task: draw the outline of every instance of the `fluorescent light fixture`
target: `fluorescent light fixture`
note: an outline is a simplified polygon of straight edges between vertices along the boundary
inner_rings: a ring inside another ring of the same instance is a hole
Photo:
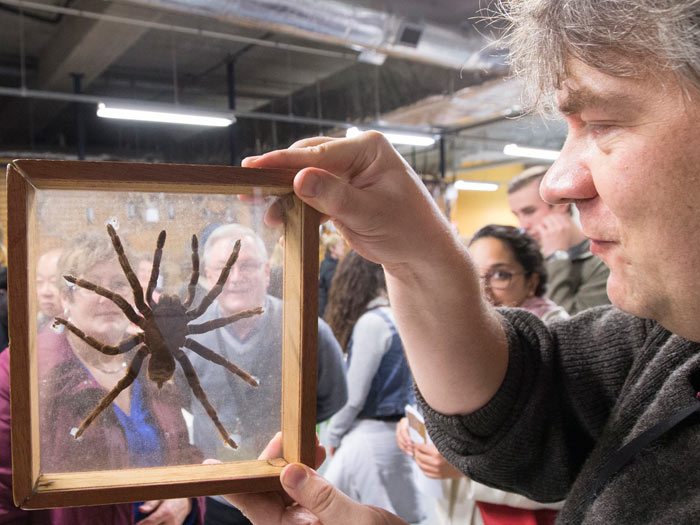
[[[382,132],[387,139],[393,144],[398,144],[418,146],[430,146],[434,144],[436,140],[434,136],[429,135],[411,134],[404,134],[389,132]],[[360,134],[364,131],[356,127],[352,127],[346,130],[346,137],[351,138]]]
[[[152,108],[133,106],[124,106],[120,107],[108,106],[104,103],[98,103],[97,116],[107,118],[167,123],[204,126],[225,127],[231,125],[235,120],[234,115],[218,114],[213,112],[199,111],[184,108],[180,109],[174,106],[168,107],[159,107],[155,106]]]
[[[510,156],[533,158],[548,160],[556,160],[560,153],[560,151],[544,149],[519,146],[516,144],[508,144],[503,149],[503,153]]]
[[[499,187],[499,183],[489,182],[476,181],[460,180],[455,180],[454,186],[457,190],[472,191],[496,191]]]

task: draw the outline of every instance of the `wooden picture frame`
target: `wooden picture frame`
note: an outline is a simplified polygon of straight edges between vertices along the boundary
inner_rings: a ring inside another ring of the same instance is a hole
[[[293,171],[211,166],[69,161],[16,160],[7,166],[9,271],[9,296],[13,485],[14,504],[26,509],[90,505],[246,492],[279,490],[279,474],[287,463],[300,462],[313,466],[315,451],[316,374],[317,363],[318,213],[301,202],[292,192]],[[46,474],[39,471],[40,442],[37,376],[37,322],[36,263],[38,255],[35,239],[37,234],[36,193],[41,190],[76,190],[96,191],[163,192],[168,193],[286,195],[289,200],[285,225],[281,419],[283,456],[272,460],[255,460],[206,465],[191,465],[119,470]]]

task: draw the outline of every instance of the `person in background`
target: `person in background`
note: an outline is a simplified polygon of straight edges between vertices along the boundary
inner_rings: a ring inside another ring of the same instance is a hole
[[[259,385],[256,389],[222,368],[185,349],[201,383],[225,428],[234,435],[239,448],[235,452],[225,449],[218,433],[200,402],[193,398],[190,405],[194,420],[194,442],[208,458],[227,460],[254,459],[281,427],[280,413],[281,397],[282,300],[267,294],[270,267],[265,246],[261,238],[251,229],[238,224],[227,224],[212,230],[203,249],[201,262],[207,283],[215,284],[232,251],[235,241],[241,239],[240,253],[220,294],[210,308],[198,319],[200,323],[234,314],[241,311],[262,306],[265,312],[204,334],[189,336],[259,379]],[[341,408],[347,400],[347,387],[341,349],[327,324],[319,320],[318,343],[317,421],[324,421]],[[205,520],[208,525],[250,523],[241,513],[222,498],[207,498],[207,514]],[[186,383],[182,391],[191,392]]]
[[[57,248],[46,252],[38,258],[36,272],[37,302],[39,310],[37,318],[37,327],[39,331],[51,323],[56,316],[62,313],[63,309],[61,302],[59,287],[58,283],[60,278],[58,274],[57,266],[61,253],[61,249]]]
[[[545,257],[549,278],[547,297],[564,308],[572,315],[591,307],[610,303],[606,290],[606,286],[609,270],[601,259],[590,252],[590,240],[586,238],[572,213],[572,204],[551,204],[544,201],[539,192],[540,183],[548,170],[548,166],[535,166],[524,171],[509,182],[507,190],[510,209],[519,221],[521,227],[537,241]]]
[[[569,315],[563,308],[544,296],[548,288],[548,273],[543,257],[535,240],[521,229],[502,225],[488,225],[477,231],[469,242],[469,252],[478,268],[486,296],[494,306],[518,307],[531,311],[545,322],[549,322],[562,319],[568,319]]]
[[[201,463],[203,455],[188,442],[188,435],[175,386],[166,382],[160,389],[147,378],[145,362],[133,384],[121,393],[86,429],[79,441],[70,434],[126,373],[135,351],[112,356],[101,353],[71,331],[46,329],[37,337],[40,432],[40,469],[45,472],[73,472]],[[173,525],[203,523],[204,498],[186,498],[83,507],[72,507],[35,511],[22,511],[12,503],[11,478],[9,390],[9,350],[0,355],[0,522],[49,524],[88,523],[96,525],[159,524]],[[104,235],[82,234],[63,250],[58,263],[58,275],[78,276],[127,297],[131,295],[131,289],[119,264],[111,243]],[[104,344],[116,345],[124,339],[130,322],[115,303],[90,291],[61,280],[60,296],[66,315],[74,325]]]
[[[399,449],[395,441],[396,424],[404,415],[405,406],[415,402],[412,386],[412,376],[406,360],[388,299],[382,266],[361,257],[356,251],[350,251],[339,264],[334,276],[325,318],[348,356],[348,400],[344,407],[331,418],[325,437],[332,457],[324,476],[339,489],[355,500],[387,509],[410,522],[419,522],[423,516],[420,497],[412,473],[411,461]]]
[[[330,233],[323,240],[323,245],[325,248],[325,254],[320,266],[319,275],[319,317],[324,317],[325,310],[330,293],[334,272],[339,261],[343,256],[345,252],[345,243],[342,237],[336,233]]]
[[[397,426],[396,438],[399,446],[407,455],[412,456],[421,470],[427,477],[442,480],[443,497],[436,500],[436,514],[441,525],[516,525],[523,524],[543,525],[553,523],[563,503],[543,504],[514,493],[491,488],[468,478],[446,460],[432,443],[414,443],[410,438],[407,419],[403,418]],[[546,322],[568,319],[568,315],[564,309],[543,296],[547,287],[547,274],[542,254],[536,241],[521,229],[510,226],[488,225],[476,231],[469,244],[469,251],[480,275],[485,294],[494,306],[519,307],[530,311]]]

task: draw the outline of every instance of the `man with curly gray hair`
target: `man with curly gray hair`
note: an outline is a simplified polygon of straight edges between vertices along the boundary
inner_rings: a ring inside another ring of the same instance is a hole
[[[464,473],[477,481],[545,502],[567,498],[557,522],[563,524],[696,523],[700,514],[700,296],[700,215],[697,210],[700,181],[700,0],[505,0],[499,3],[508,27],[505,43],[510,47],[513,72],[525,78],[531,105],[558,111],[568,122],[569,134],[560,156],[541,182],[540,195],[551,204],[575,204],[592,251],[611,268],[607,288],[613,306],[600,306],[548,326],[523,310],[490,308],[480,291],[474,264],[416,175],[380,134],[369,132],[351,139],[311,138],[288,149],[245,160],[245,166],[296,168],[295,194],[333,220],[349,244],[364,257],[384,265],[389,294],[431,436],[441,453]],[[234,500],[258,523],[288,523],[294,517],[328,525],[344,523],[385,524],[402,522],[385,512],[350,501],[309,468],[293,463],[281,472],[282,487],[299,505],[291,505],[281,497],[237,496]],[[266,453],[274,458],[280,443],[272,443]]]

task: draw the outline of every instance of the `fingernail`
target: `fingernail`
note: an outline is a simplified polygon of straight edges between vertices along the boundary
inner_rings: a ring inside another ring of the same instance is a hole
[[[307,471],[302,465],[296,464],[292,464],[284,469],[281,481],[287,487],[293,489],[297,489],[301,487],[308,477]]]
[[[247,157],[242,160],[242,164],[244,164],[255,163],[261,156],[259,155],[257,156],[251,156]]]
[[[320,190],[320,181],[318,177],[311,173],[307,172],[303,180],[303,183],[300,188],[300,196],[310,198],[315,197],[319,194]]]

